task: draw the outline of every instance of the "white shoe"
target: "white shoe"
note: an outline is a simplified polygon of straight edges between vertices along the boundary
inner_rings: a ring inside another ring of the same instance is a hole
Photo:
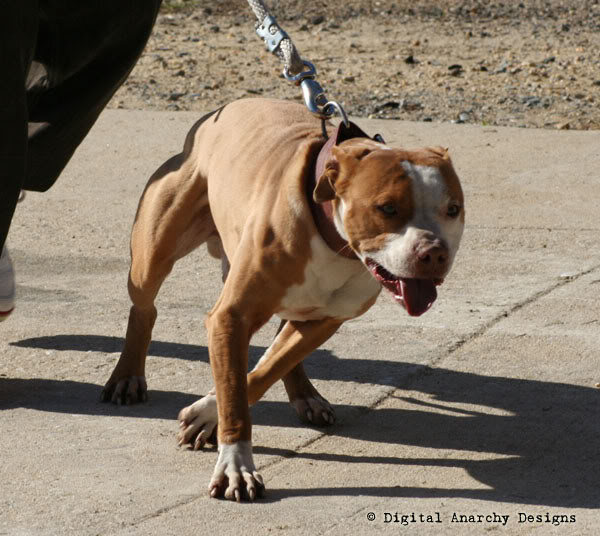
[[[0,256],[0,321],[5,320],[13,311],[15,304],[15,277],[12,263],[6,246],[4,246]]]

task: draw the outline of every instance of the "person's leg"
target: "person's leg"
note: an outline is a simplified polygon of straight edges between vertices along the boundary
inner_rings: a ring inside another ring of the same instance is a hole
[[[0,48],[3,52],[0,61],[0,210],[0,252],[6,251],[4,246],[21,188],[44,191],[51,187],[110,99],[129,74],[144,49],[160,7],[160,0],[20,0],[5,3],[0,21]],[[14,274],[7,251],[3,256],[4,270],[0,275],[0,287],[14,288]],[[5,316],[11,301],[8,297],[2,306]]]
[[[14,307],[15,291],[14,270],[5,243],[9,228],[24,180],[26,169],[27,143],[27,125],[28,119],[25,86],[27,75],[35,50],[38,24],[38,0],[21,0],[17,2],[3,2],[0,20],[0,49],[3,53],[0,57],[0,239],[0,321],[8,317]]]
[[[14,273],[11,260],[5,245],[0,252],[0,322],[4,320],[10,315],[14,308],[15,292],[15,286]]]
[[[41,26],[33,64],[27,82],[27,92],[29,111],[29,140],[25,189],[44,191],[51,187],[110,99],[128,76],[142,52],[149,37],[162,0],[46,0],[41,5]]]
[[[38,0],[22,0],[18,2],[4,2],[0,19],[0,49],[2,53],[0,57],[0,236],[0,251],[3,248],[26,172],[27,140],[27,125],[28,119],[25,83],[35,49],[38,23]]]

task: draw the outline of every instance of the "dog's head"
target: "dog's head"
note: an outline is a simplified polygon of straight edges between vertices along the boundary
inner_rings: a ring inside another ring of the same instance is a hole
[[[442,148],[429,148],[414,150],[395,149],[368,139],[354,138],[334,147],[322,174],[318,179],[313,196],[317,203],[332,201],[334,222],[338,232],[349,244],[371,273],[406,309],[410,315],[417,316],[426,312],[437,297],[436,286],[440,285],[451,268],[463,232],[465,212],[462,189],[447,151]]]

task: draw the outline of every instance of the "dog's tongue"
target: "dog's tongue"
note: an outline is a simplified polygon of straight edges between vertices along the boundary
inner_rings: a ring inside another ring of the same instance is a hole
[[[428,310],[437,298],[437,291],[435,285],[431,280],[421,279],[399,279],[397,283],[397,294],[403,297],[404,305],[409,315],[414,316],[420,316]]]

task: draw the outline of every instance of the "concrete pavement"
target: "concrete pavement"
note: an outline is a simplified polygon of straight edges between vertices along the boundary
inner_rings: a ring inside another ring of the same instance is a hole
[[[267,498],[249,506],[208,499],[206,487],[217,456],[214,451],[196,453],[176,448],[177,411],[212,388],[203,318],[220,292],[220,265],[201,249],[178,263],[160,293],[158,318],[147,368],[151,400],[144,406],[120,407],[98,403],[99,393],[121,350],[129,306],[126,288],[129,231],[139,196],[150,172],[182,146],[184,136],[199,114],[106,110],[54,188],[44,195],[31,193],[19,207],[8,243],[18,275],[18,304],[14,315],[0,326],[0,535],[266,534],[390,534],[410,530],[417,534],[598,534],[600,522],[600,388],[600,208],[600,132],[568,132],[359,120],[367,133],[381,132],[388,142],[405,146],[448,145],[466,194],[467,226],[456,264],[431,312],[412,320],[384,294],[366,315],[348,324],[307,361],[307,370],[321,392],[335,405],[338,423],[325,431],[299,424],[279,384],[253,409],[255,458],[267,485]],[[253,338],[251,358],[256,361],[272,338],[277,325],[273,321]]]

